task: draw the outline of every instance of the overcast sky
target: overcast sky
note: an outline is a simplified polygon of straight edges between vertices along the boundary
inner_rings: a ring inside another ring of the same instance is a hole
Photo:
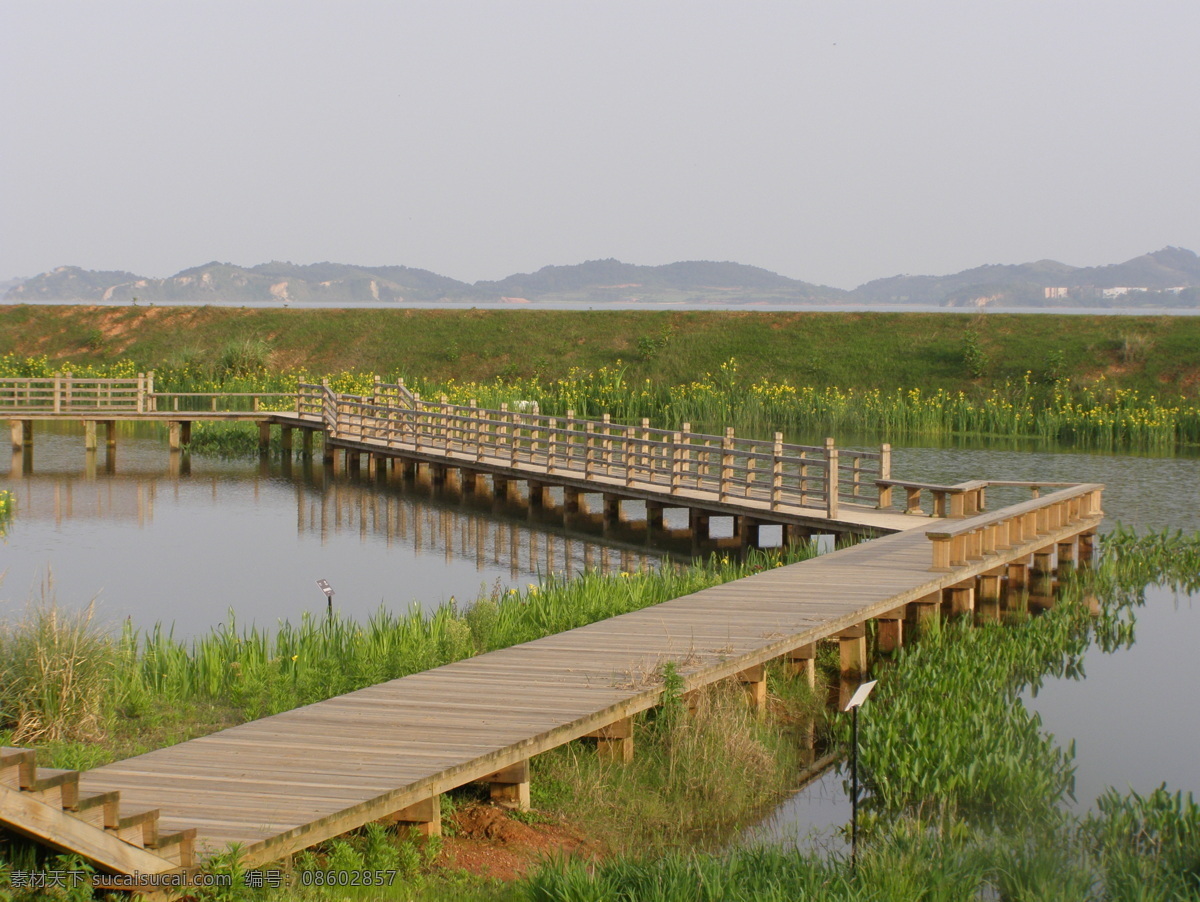
[[[64,263],[161,277],[214,259],[246,265],[272,260],[410,265],[469,281],[602,257],[649,265],[689,259],[732,260],[843,288],[897,273],[946,273],[981,264],[1053,258],[1078,266],[1117,262],[1170,244],[1200,250],[1200,2],[1091,0],[731,2],[452,2],[338,2],[0,0],[0,278],[28,277]]]

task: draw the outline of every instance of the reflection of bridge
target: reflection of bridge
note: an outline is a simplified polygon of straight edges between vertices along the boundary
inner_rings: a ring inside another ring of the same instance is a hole
[[[614,763],[632,759],[637,715],[661,703],[666,665],[676,668],[686,692],[726,679],[742,683],[753,706],[766,706],[766,663],[780,658],[786,671],[812,684],[817,643],[836,644],[844,692],[853,688],[868,667],[868,631],[874,652],[888,655],[904,642],[911,625],[942,615],[993,620],[1048,602],[1055,572],[1089,560],[1102,515],[1100,485],[1044,486],[1053,492],[986,513],[986,480],[947,486],[891,481],[885,448],[875,455],[741,440],[555,417],[422,403],[399,387],[381,387],[373,398],[348,398],[323,387],[302,387],[294,411],[260,420],[262,432],[279,423],[290,450],[291,430],[323,431],[331,467],[365,470],[383,481],[424,465],[434,483],[457,478],[465,493],[477,492],[486,473],[494,500],[505,501],[515,480],[529,485],[530,511],[547,507],[548,486],[558,486],[562,517],[576,516],[581,493],[602,495],[602,521],[616,525],[625,499],[642,501],[651,529],[666,507],[686,508],[694,535],[712,514],[734,516],[747,542],[763,521],[782,525],[789,540],[812,531],[891,534],[597,623],[381,684],[79,774],[40,772],[31,753],[7,752],[0,758],[0,823],[52,845],[68,848],[117,873],[173,871],[237,843],[246,866],[268,862],[383,817],[440,831],[440,794],[468,782],[486,782],[497,804],[528,807],[531,756],[586,737]],[[904,489],[906,513],[890,512],[892,489]],[[922,501],[932,496],[934,518],[922,514]],[[363,519],[366,506],[337,509]]]

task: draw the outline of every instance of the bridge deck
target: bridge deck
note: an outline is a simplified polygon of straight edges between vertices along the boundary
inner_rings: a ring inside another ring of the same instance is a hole
[[[211,854],[234,842],[244,844],[247,862],[266,862],[492,773],[652,706],[659,699],[661,665],[673,660],[690,689],[714,682],[890,611],[1094,527],[1100,519],[1093,517],[1040,534],[997,555],[941,573],[930,570],[930,542],[923,529],[914,529],[689,595],[657,606],[378,685],[90,771],[81,778],[84,791],[120,790],[124,802],[161,809],[161,829],[197,828],[200,854]]]

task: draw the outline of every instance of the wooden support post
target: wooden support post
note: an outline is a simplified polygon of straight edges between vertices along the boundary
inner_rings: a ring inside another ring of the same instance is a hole
[[[179,421],[173,420],[168,423],[169,445],[169,449],[175,451],[180,450],[183,444],[190,442],[191,425],[190,421]],[[263,425],[260,424],[260,431]]]
[[[1044,549],[1034,553],[1034,558],[1033,571],[1035,575],[1050,574],[1054,572],[1054,556],[1052,551]]]
[[[492,492],[494,500],[507,500],[509,496],[509,479],[505,476],[498,474],[492,474]]]
[[[815,688],[816,682],[815,660],[816,648],[815,643],[811,643],[786,653],[786,670],[789,675],[795,677],[803,677],[811,688]]]
[[[435,463],[429,465],[430,477],[432,484],[436,486],[442,485],[446,482],[447,474],[447,467],[445,464]]]
[[[879,653],[890,654],[900,649],[903,644],[903,609],[899,609],[886,616],[877,618],[877,646]]]
[[[880,458],[879,477],[881,481],[891,479],[891,447],[889,443],[883,443],[880,448]],[[878,486],[878,496],[877,509],[889,509],[892,504],[892,486]]]
[[[664,506],[661,502],[649,501],[645,501],[647,530],[652,531],[659,531],[663,530]]]
[[[941,593],[937,592],[929,596],[910,603],[906,607],[906,616],[910,622],[919,628],[927,622],[938,619],[941,613]]]
[[[315,429],[302,428],[301,431],[301,450],[304,457],[311,458],[313,454],[313,442]]]
[[[84,445],[86,451],[95,451],[97,447],[97,424],[95,420],[85,420],[84,423],[85,436]]]
[[[1095,550],[1095,533],[1092,531],[1087,531],[1079,534],[1079,548],[1078,552],[1079,562],[1082,565],[1087,565],[1091,563],[1094,558]]]
[[[709,527],[709,514],[705,511],[693,508],[689,508],[689,527],[694,541],[704,541],[708,540],[710,536]]]
[[[1000,621],[1000,616],[1002,589],[1001,576],[997,573],[981,574],[977,579],[977,616],[980,621]]]
[[[633,721],[631,717],[627,717],[587,734],[586,737],[597,739],[597,754],[602,761],[622,763],[630,763],[634,757]]]
[[[107,449],[110,451],[114,450],[116,446],[116,422],[113,420],[107,420],[102,422],[105,426],[106,442]]]
[[[975,607],[975,594],[974,585],[949,587],[945,590],[948,604],[951,615],[973,614]]]
[[[865,624],[860,624],[835,634],[839,641],[840,663],[840,670],[843,680],[855,679],[861,677],[867,670],[867,645]]]
[[[812,528],[791,524],[783,524],[782,529],[782,544],[786,546],[790,545],[807,544],[812,540],[813,532]]]
[[[742,683],[747,695],[748,702],[757,713],[762,714],[766,712],[767,688],[765,669],[764,664],[758,664],[737,673],[737,679]]]
[[[1059,570],[1074,568],[1076,560],[1076,544],[1074,539],[1069,540],[1057,543],[1057,560]]]
[[[391,824],[409,824],[420,834],[424,836],[442,836],[441,795],[435,795],[430,798],[414,804],[398,811],[381,821]]]
[[[620,509],[621,497],[614,494],[603,493],[602,521],[605,526],[611,526],[617,524],[620,519]]]
[[[541,508],[546,507],[549,499],[549,486],[544,483],[533,480],[528,480],[527,484],[529,504],[532,507]]]
[[[19,450],[27,446],[32,446],[33,442],[33,422],[30,420],[11,420],[10,423],[12,446],[13,450]]]
[[[1029,581],[1029,567],[1027,559],[1019,561],[1011,562],[1007,565],[1007,574],[1008,588],[1010,592],[1015,591],[1023,590],[1027,588]]]
[[[563,491],[563,509],[565,514],[572,515],[579,513],[580,507],[580,489],[570,486],[564,486]]]
[[[759,543],[760,521],[748,516],[736,516],[735,521],[735,533],[743,547],[757,547]]]
[[[265,454],[269,452],[270,432],[270,421],[261,421],[258,423],[259,435],[258,449],[260,454]]]
[[[482,781],[489,784],[491,802],[497,806],[511,810],[528,811],[530,806],[530,779],[529,759],[522,761],[484,777]]]
[[[288,425],[281,424],[280,428],[281,448],[285,454],[290,455],[293,449],[293,436],[294,428]]]

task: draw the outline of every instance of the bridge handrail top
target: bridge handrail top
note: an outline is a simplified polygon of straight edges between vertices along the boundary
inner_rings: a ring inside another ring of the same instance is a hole
[[[959,494],[985,488],[989,485],[1001,484],[990,480],[971,480],[952,485],[927,483],[909,480],[887,479],[874,479],[876,486],[913,488],[937,492],[942,492],[950,494]],[[1076,483],[1063,483],[1057,485],[1076,485]]]
[[[1105,484],[1087,483],[1079,483],[1038,498],[1029,500],[994,511],[955,521],[953,526],[940,526],[936,529],[926,530],[925,535],[932,540],[950,539],[1011,518],[1038,510],[1056,503],[1103,489]]]

